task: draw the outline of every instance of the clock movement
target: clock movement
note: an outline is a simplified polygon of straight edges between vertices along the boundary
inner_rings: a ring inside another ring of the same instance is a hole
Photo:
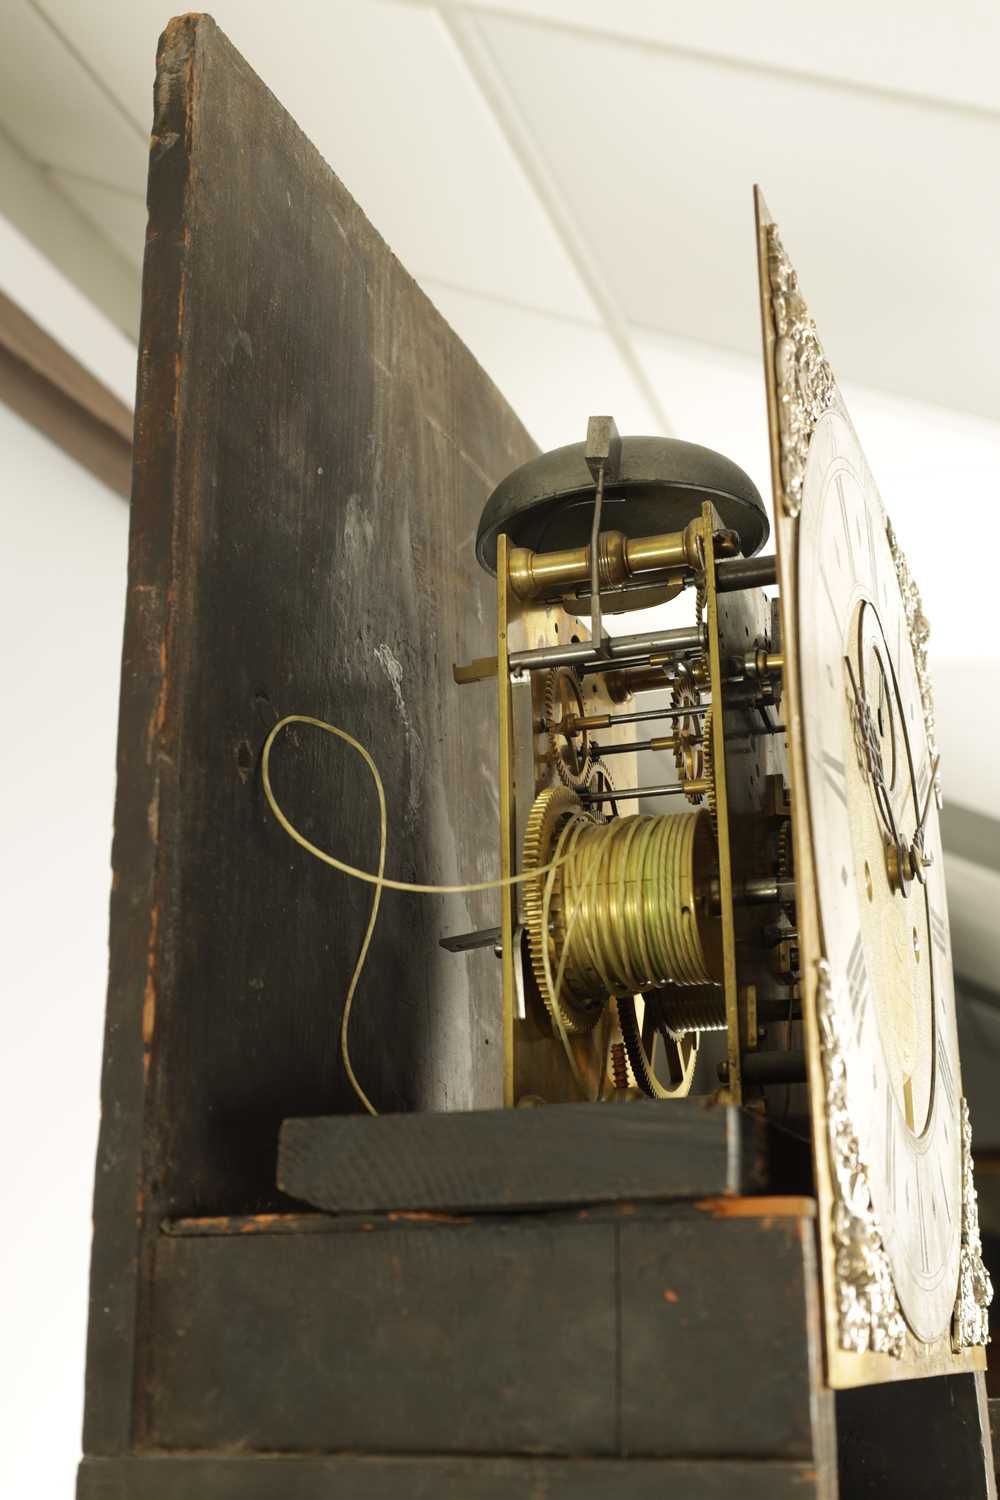
[[[589,1097],[594,1103],[705,1092],[811,1130],[820,1221],[828,1380],[838,1386],[982,1367],[991,1286],[980,1255],[968,1109],[962,1091],[939,817],[941,786],[922,602],[873,480],[778,232],[757,195],[760,279],[777,553],[760,555],[769,532],[766,511],[750,479],[721,455],[678,441],[619,435],[611,418],[591,418],[586,441],[528,461],[493,490],[480,523],[476,553],[497,580],[498,655],[455,670],[460,684],[497,676],[503,921],[499,931],[448,940],[448,947],[494,942],[504,970],[504,1101],[512,1107]],[[668,629],[607,634],[606,617],[690,600],[686,621]]]

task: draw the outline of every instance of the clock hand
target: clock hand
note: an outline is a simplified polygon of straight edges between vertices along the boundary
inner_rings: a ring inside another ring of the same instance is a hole
[[[844,659],[849,675],[865,750],[865,757],[876,794],[879,807],[896,845],[902,848],[902,842],[899,835],[889,794],[885,783],[881,752],[875,737],[875,731],[871,719],[871,711],[858,685],[851,659],[846,654]]]
[[[923,837],[924,826],[928,815],[935,782],[938,773],[940,762],[940,755],[937,755],[932,763],[929,782],[922,811],[913,837]]]
[[[870,719],[870,710],[859,688],[850,656],[845,655],[844,660],[848,673],[855,702],[855,711],[861,734],[865,752],[865,757],[869,772],[873,779],[884,783],[880,755],[876,755],[876,749]]]
[[[844,659],[851,683],[869,773],[877,806],[889,835],[884,838],[884,852],[890,888],[904,897],[908,895],[914,877],[923,883],[925,864],[922,854],[922,823],[929,810],[929,800],[925,805],[924,813],[913,841],[906,843],[900,836],[889,791],[886,785],[880,745],[877,738],[870,707],[860,690],[850,657],[845,655]]]
[[[931,865],[932,857],[924,852],[923,847],[924,831],[940,762],[940,755],[937,755],[932,763],[930,776],[924,804],[912,840],[912,846],[915,852],[914,859],[915,867],[918,859],[923,866]]]

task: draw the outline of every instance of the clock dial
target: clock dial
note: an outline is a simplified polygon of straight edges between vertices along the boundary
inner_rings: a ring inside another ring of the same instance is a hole
[[[820,417],[812,434],[803,482],[798,541],[798,643],[805,766],[822,942],[833,978],[848,999],[844,1009],[848,1034],[840,1038],[847,1065],[848,1102],[901,1309],[915,1336],[928,1344],[948,1333],[958,1280],[961,1220],[961,1170],[957,1041],[942,858],[922,705],[900,589],[886,533],[883,509],[852,427],[836,405]]]

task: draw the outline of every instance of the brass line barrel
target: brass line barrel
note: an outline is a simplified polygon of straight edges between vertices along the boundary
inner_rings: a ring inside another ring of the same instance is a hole
[[[535,835],[525,848],[525,868],[540,867],[552,858],[570,819],[574,820],[562,846],[566,859],[553,876],[546,933],[541,900],[526,901],[526,915],[533,968],[550,1011],[553,1005],[541,958],[541,942],[547,942],[550,977],[564,964],[558,1004],[563,1019],[571,1029],[586,1029],[594,1023],[595,1008],[613,995],[633,994],[663,986],[701,986],[717,984],[722,977],[721,922],[711,909],[711,889],[717,861],[710,817],[704,810],[653,816],[641,814],[600,823],[587,814],[576,798],[560,792],[542,794],[536,805],[542,815],[534,819]],[[536,837],[543,827],[548,836]]]

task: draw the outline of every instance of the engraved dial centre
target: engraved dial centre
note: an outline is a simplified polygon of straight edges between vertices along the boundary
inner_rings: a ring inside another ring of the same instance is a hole
[[[916,818],[909,740],[888,647],[877,611],[871,601],[864,598],[855,609],[845,648],[845,671],[854,731],[854,757],[848,756],[845,780],[848,814],[854,833],[854,874],[867,968],[872,982],[879,1034],[892,1092],[909,1132],[920,1136],[928,1120],[933,1082],[934,1033],[932,972],[928,963],[920,961],[929,941],[927,905],[923,885],[914,881],[905,893],[891,881],[886,851],[912,833]],[[858,725],[863,713],[868,735]]]

